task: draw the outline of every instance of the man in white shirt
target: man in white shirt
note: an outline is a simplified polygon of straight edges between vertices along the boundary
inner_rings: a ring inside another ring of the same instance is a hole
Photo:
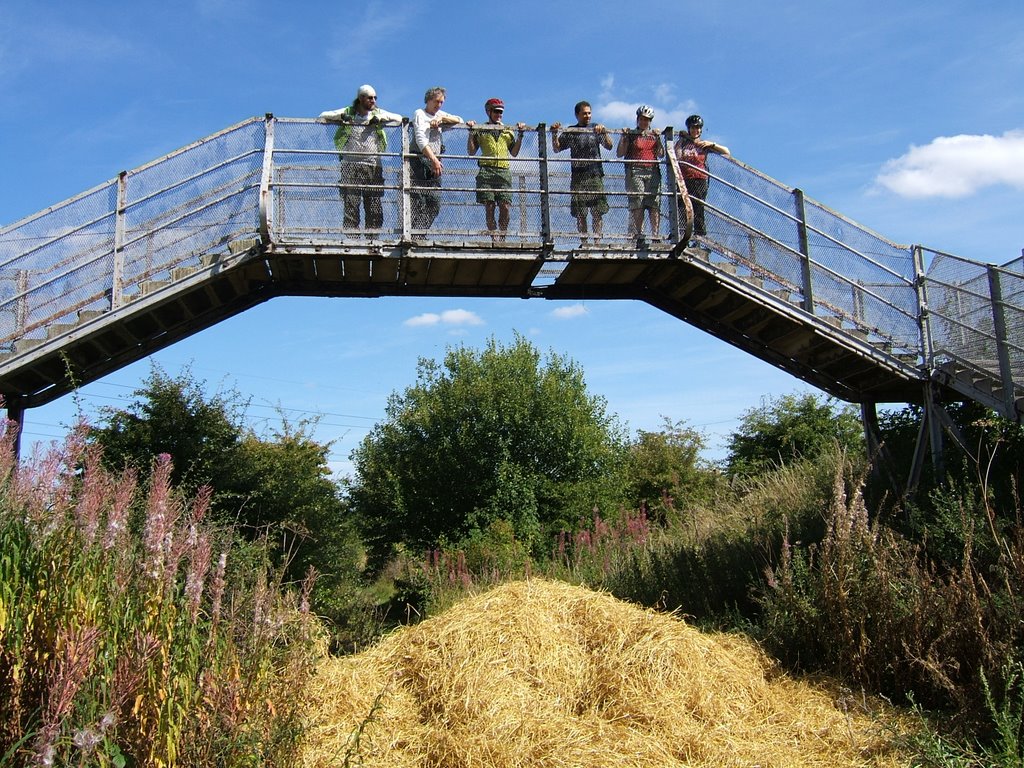
[[[435,190],[440,189],[443,166],[440,157],[443,151],[443,131],[464,122],[461,117],[444,112],[441,108],[446,98],[446,88],[434,87],[427,90],[424,96],[425,107],[416,110],[413,116],[411,150],[417,156],[411,159],[412,182],[415,187],[427,190],[412,193],[412,225],[414,229],[425,230],[431,227],[440,209],[440,193]],[[465,124],[471,127],[476,123],[471,121]]]

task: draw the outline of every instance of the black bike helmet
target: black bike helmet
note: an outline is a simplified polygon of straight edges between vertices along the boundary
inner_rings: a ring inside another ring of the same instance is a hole
[[[686,119],[685,124],[687,128],[694,126],[703,127],[704,122],[701,116],[696,114],[692,114]]]

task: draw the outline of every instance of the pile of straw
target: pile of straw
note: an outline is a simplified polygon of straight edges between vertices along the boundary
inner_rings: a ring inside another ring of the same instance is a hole
[[[308,767],[335,766],[462,768],[525,766],[602,768],[632,766],[761,766],[899,766],[907,763],[887,745],[881,727],[863,711],[863,701],[837,700],[822,690],[780,675],[752,642],[728,634],[705,635],[674,617],[643,610],[603,594],[561,583],[536,579],[508,584],[462,602],[440,616],[400,630],[361,655],[325,661],[309,691],[309,725],[301,764]]]

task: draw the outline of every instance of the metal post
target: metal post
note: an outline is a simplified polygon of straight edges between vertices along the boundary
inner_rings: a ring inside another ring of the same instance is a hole
[[[127,194],[126,187],[127,171],[123,171],[118,175],[117,198],[115,220],[112,279],[110,303],[110,310],[118,308],[122,301],[123,259],[123,250],[125,235],[125,217]]]
[[[18,269],[17,274],[16,290],[18,297],[15,310],[15,327],[23,334],[27,323],[28,313],[28,300],[29,270],[25,269]]]
[[[401,122],[401,170],[398,174],[398,221],[401,226],[401,243],[413,243],[413,177],[409,156],[413,154],[413,144],[409,137],[409,118],[403,118]],[[438,187],[437,194],[439,200],[441,192]]]
[[[1010,362],[1009,350],[1007,342],[1007,332],[999,269],[990,263],[987,267],[991,298],[994,326],[1004,405],[1006,409],[1005,416],[1012,419],[1015,414],[1015,403],[1013,373]]]
[[[273,174],[274,132],[275,119],[272,113],[265,113],[265,142],[259,200],[259,219],[260,237],[264,246],[269,246],[271,242],[271,234],[274,229],[274,222],[271,216],[272,206],[269,206]]]
[[[672,242],[678,242],[680,238],[679,205],[679,191],[675,172],[673,168],[675,161],[672,145],[674,130],[670,125],[663,132],[665,143],[665,153],[666,171],[665,176],[668,189],[670,238]]]
[[[814,315],[814,301],[812,283],[812,275],[809,252],[804,193],[799,189],[793,189],[794,199],[798,221],[798,233],[800,253],[802,254],[801,264],[802,278],[803,309],[810,314]]]
[[[932,344],[926,285],[926,277],[923,262],[923,255],[921,246],[915,244],[912,248],[912,255],[915,274],[915,283],[918,305],[918,320],[920,332],[922,361],[925,369],[930,371],[933,366]]]
[[[550,195],[548,158],[548,140],[547,127],[545,123],[539,123],[537,127],[538,143],[538,154],[540,158],[540,166],[539,170],[541,193],[541,233],[542,245],[546,251],[553,247],[553,239],[551,227]]]

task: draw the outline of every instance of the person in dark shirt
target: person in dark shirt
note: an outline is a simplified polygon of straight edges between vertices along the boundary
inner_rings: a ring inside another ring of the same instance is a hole
[[[612,139],[602,124],[591,125],[592,109],[590,102],[580,100],[574,108],[577,124],[560,133],[561,125],[558,121],[551,125],[551,138],[553,151],[557,153],[568,148],[572,157],[570,185],[571,192],[570,211],[577,221],[577,226],[581,236],[581,245],[587,245],[588,221],[587,211],[590,211],[595,245],[601,241],[603,215],[609,210],[603,180],[604,173],[601,160],[601,148],[612,149]]]

